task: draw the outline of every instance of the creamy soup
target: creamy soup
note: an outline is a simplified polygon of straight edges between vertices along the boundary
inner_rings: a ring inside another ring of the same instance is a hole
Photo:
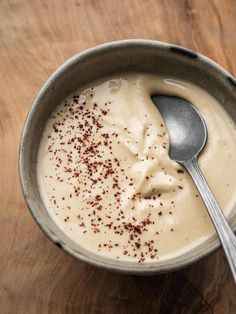
[[[183,167],[169,158],[169,138],[163,119],[151,100],[150,95],[156,93],[179,96],[190,101],[198,108],[205,120],[208,130],[208,139],[207,144],[199,158],[199,164],[214,194],[227,216],[235,204],[236,152],[236,130],[231,120],[215,99],[203,90],[188,83],[170,78],[163,78],[148,74],[131,74],[122,74],[96,82],[85,88],[79,90],[62,102],[51,115],[45,128],[39,148],[37,173],[40,192],[46,208],[55,222],[67,236],[86,249],[108,258],[137,262],[153,262],[174,257],[198,245],[215,232],[201,198],[188,173]]]

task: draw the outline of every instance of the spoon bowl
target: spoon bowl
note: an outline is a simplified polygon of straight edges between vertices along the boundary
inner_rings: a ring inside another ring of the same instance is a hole
[[[196,108],[189,102],[178,97],[159,95],[153,95],[152,100],[157,107],[163,118],[165,122],[170,138],[170,147],[169,154],[170,158],[178,162],[182,163],[193,158],[198,155],[205,145],[207,138],[207,130],[205,122]]]

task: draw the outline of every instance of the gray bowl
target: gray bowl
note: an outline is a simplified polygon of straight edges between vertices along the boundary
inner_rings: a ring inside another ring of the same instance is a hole
[[[160,273],[177,270],[197,261],[217,249],[220,245],[218,238],[214,236],[197,247],[171,260],[147,264],[141,264],[117,261],[102,257],[88,251],[72,241],[63,233],[50,217],[40,197],[36,176],[37,153],[42,132],[49,115],[55,108],[68,94],[82,86],[101,77],[123,71],[148,72],[163,76],[173,77],[194,83],[214,96],[236,122],[236,80],[221,67],[209,59],[197,53],[181,47],[155,41],[143,40],[125,40],[104,44],[85,51],[74,56],[57,69],[42,87],[31,108],[27,117],[22,134],[19,155],[19,169],[21,185],[26,202],[34,218],[43,231],[55,244],[68,253],[82,261],[110,270],[141,275]],[[234,231],[236,228],[236,211],[233,211],[229,218]]]

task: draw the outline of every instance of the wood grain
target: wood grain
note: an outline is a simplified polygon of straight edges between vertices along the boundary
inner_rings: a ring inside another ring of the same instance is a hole
[[[77,261],[64,253],[51,243],[40,231],[27,210],[21,193],[17,171],[17,159],[20,134],[24,120],[34,97],[42,84],[56,67],[72,55],[84,49],[106,41],[128,38],[147,38],[161,40],[182,45],[200,52],[212,58],[236,76],[236,34],[236,0],[198,0],[192,1],[168,0],[74,0],[0,0],[0,151],[0,212],[0,313],[168,313],[221,313],[225,314],[236,313],[235,287],[222,251],[221,250],[186,269],[175,273],[149,277],[127,276],[98,270]]]

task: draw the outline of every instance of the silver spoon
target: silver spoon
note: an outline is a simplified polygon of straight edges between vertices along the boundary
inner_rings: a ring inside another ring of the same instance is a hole
[[[197,187],[203,200],[220,239],[222,245],[229,263],[235,282],[236,284],[236,238],[209,187],[198,165],[197,158],[199,154],[205,145],[207,138],[207,128],[205,123],[200,114],[192,104],[181,98],[161,95],[153,95],[152,100],[164,119],[170,138],[170,145],[169,154],[170,158],[186,167]]]

